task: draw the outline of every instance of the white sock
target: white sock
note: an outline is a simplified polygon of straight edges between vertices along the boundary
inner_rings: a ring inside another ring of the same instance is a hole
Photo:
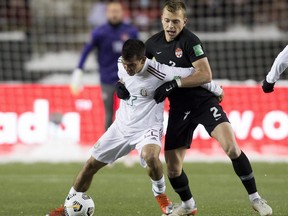
[[[181,206],[186,209],[191,209],[195,208],[196,204],[194,199],[192,196],[192,198],[186,201],[182,201],[182,202]]]
[[[166,187],[165,183],[165,179],[163,175],[162,178],[160,180],[156,181],[155,181],[151,179],[152,183],[152,191],[155,197],[159,195],[159,194],[163,194],[165,191]]]
[[[71,198],[72,195],[78,192],[73,188],[75,187],[71,187],[70,191],[69,191],[68,195],[65,200],[64,203],[65,204],[68,199]]]
[[[78,192],[73,188],[75,187],[71,187],[71,188],[68,194],[73,194]]]
[[[256,192],[252,194],[249,194],[249,199],[252,203],[253,201],[253,200],[257,199],[261,199],[260,194],[259,196],[258,192]]]

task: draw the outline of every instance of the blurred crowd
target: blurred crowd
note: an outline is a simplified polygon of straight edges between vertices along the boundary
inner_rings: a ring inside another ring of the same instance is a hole
[[[82,30],[105,22],[105,17],[103,14],[108,0],[85,0],[81,1],[75,0],[0,0],[0,31],[15,30],[32,28],[39,25],[43,28],[49,28],[61,24],[68,28],[75,28]],[[237,24],[244,25],[251,28],[256,25],[276,25],[280,31],[288,31],[288,0],[191,0],[185,0],[188,7],[189,27],[195,31],[225,31],[231,26]],[[161,14],[160,8],[164,0],[119,0],[124,4],[126,13],[126,20],[136,25],[140,30],[145,31],[158,30],[160,26],[159,18]],[[54,31],[61,31],[55,27]]]
[[[55,56],[59,53],[65,55],[65,59],[71,59],[72,53],[81,50],[84,42],[88,40],[91,29],[106,22],[105,10],[109,0],[0,0],[0,82],[6,80],[37,81],[47,74],[72,71],[65,70],[59,65],[52,70],[48,67],[43,70],[43,66],[49,56]],[[268,40],[262,41],[236,42],[220,38],[220,41],[204,41],[209,54],[211,64],[215,69],[222,72],[217,78],[230,78],[236,80],[259,79],[248,74],[246,66],[253,68],[253,74],[260,74],[265,72],[265,68],[272,65],[265,65],[270,63],[287,42],[285,38],[288,33],[288,0],[184,0],[187,6],[188,28],[197,34],[202,33],[227,32],[237,34],[242,31],[246,36],[254,31]],[[118,0],[123,4],[125,13],[125,21],[134,24],[140,32],[140,39],[146,40],[150,36],[161,29],[161,7],[165,0]],[[219,48],[232,52],[222,52],[228,54],[219,56]],[[270,36],[280,35],[284,39],[274,40]],[[233,52],[238,47],[242,47],[242,52]],[[251,54],[254,59],[259,58],[259,62],[255,61],[251,62]],[[221,63],[224,61],[230,63],[231,67]],[[263,31],[256,31],[261,27]],[[244,44],[247,50],[243,51]],[[215,37],[206,33],[205,35]],[[253,49],[250,47],[258,47]]]

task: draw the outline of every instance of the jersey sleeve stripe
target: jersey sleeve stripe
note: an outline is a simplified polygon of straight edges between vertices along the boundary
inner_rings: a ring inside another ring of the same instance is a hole
[[[148,66],[147,70],[148,72],[156,77],[161,80],[165,80],[164,79],[166,75],[165,74],[160,72],[154,68],[150,66]]]

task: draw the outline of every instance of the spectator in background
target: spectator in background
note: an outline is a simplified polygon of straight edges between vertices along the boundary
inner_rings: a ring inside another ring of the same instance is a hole
[[[287,23],[288,17],[288,1],[286,0],[274,0],[272,6],[272,11],[271,16],[272,22],[275,22],[280,31],[288,32],[288,21]]]
[[[97,49],[97,58],[99,66],[101,88],[102,90],[102,94],[105,110],[105,129],[107,129],[111,124],[113,120],[113,116],[115,85],[118,80],[117,71],[117,61],[121,53],[122,46],[125,41],[130,38],[138,38],[138,30],[132,25],[124,23],[123,20],[124,14],[122,4],[118,2],[108,2],[106,11],[107,23],[100,26],[94,29],[91,34],[91,39],[84,47],[77,68],[73,72],[70,86],[72,93],[77,95],[83,89],[82,76],[85,62],[89,54],[92,50]]]
[[[30,30],[31,22],[30,5],[29,0],[1,0],[0,3],[0,30],[3,31],[20,31],[27,32]]]
[[[105,0],[100,0],[92,6],[91,10],[88,16],[88,22],[90,26],[96,27],[105,24],[107,22],[107,18],[105,14],[105,12],[107,8],[107,4]]]

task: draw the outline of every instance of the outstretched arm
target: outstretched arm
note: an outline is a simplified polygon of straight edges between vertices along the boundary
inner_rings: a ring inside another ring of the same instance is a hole
[[[263,80],[262,88],[265,93],[269,93],[274,91],[274,87],[275,83],[279,80],[280,76],[288,66],[288,44],[278,55],[274,61],[272,66],[264,81]]]
[[[194,69],[192,70],[190,75],[185,77],[186,78],[177,78],[174,80],[165,83],[156,89],[155,93],[154,98],[157,103],[163,102],[175,88],[196,87],[200,86],[210,91],[216,96],[217,96],[220,102],[223,98],[223,92],[222,88],[211,80],[212,78],[212,74],[210,66],[207,58],[206,57],[193,62]],[[177,67],[172,69],[177,70]]]

